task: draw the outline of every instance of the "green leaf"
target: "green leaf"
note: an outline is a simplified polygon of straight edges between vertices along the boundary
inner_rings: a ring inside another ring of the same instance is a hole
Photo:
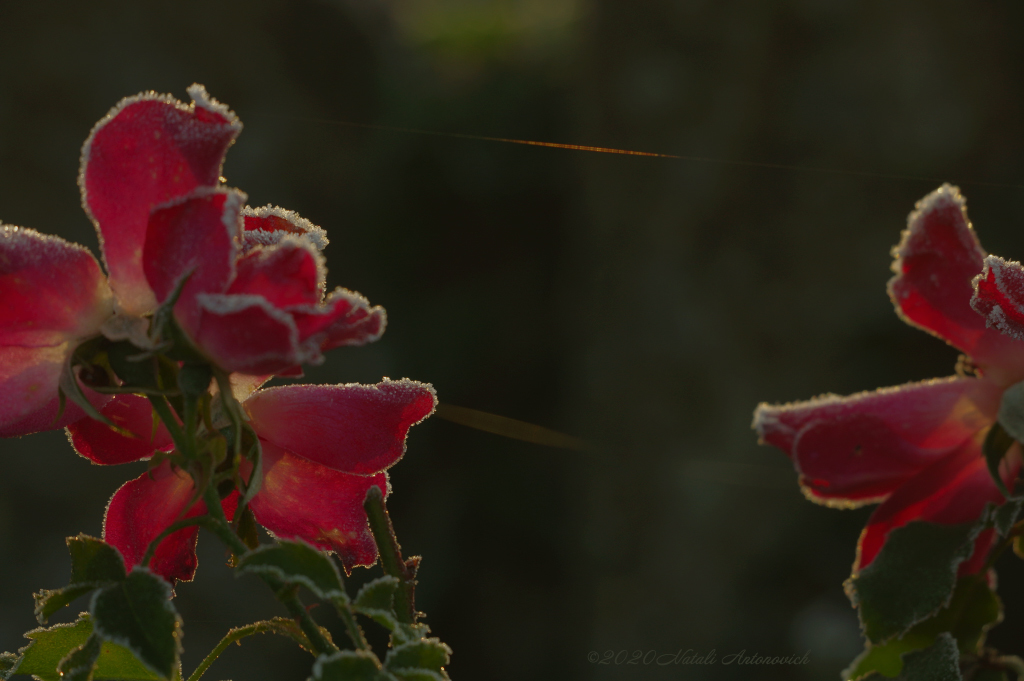
[[[906,653],[903,657],[903,670],[895,680],[899,681],[963,681],[959,666],[960,657],[956,642],[949,633],[941,633],[934,644],[923,650]],[[876,672],[864,678],[864,681],[884,681],[888,678]]]
[[[0,680],[7,681],[14,672],[20,661],[20,656],[8,652],[0,653]]]
[[[67,542],[72,561],[71,584],[111,581],[123,581],[127,575],[123,559],[119,551],[111,545],[99,539],[83,534],[67,538]]]
[[[394,611],[393,598],[400,584],[399,579],[393,576],[383,576],[366,583],[359,591],[353,603],[354,611],[369,617],[391,631],[395,630],[399,623]]]
[[[974,540],[987,523],[987,517],[975,524],[944,525],[920,521],[914,521],[891,531],[882,549],[871,564],[847,580],[844,586],[851,601],[858,608],[862,629],[871,643],[878,644],[902,635],[915,625],[948,604],[954,591],[958,565],[972,553]]]
[[[1013,440],[1024,441],[1024,381],[1011,385],[1003,392],[997,418],[1005,433]]]
[[[146,666],[164,678],[169,678],[177,665],[180,652],[181,620],[171,602],[171,588],[167,582],[143,568],[135,568],[122,583],[102,589],[94,596],[91,611],[97,634],[127,648]]]
[[[32,642],[20,651],[23,655],[15,670],[17,674],[33,675],[45,681],[61,681],[57,667],[67,655],[87,642],[93,632],[92,620],[87,613],[82,613],[76,623],[56,625],[48,629],[39,628],[24,634]],[[159,681],[160,677],[148,670],[125,648],[109,641],[102,644],[93,679],[118,679],[124,681]]]
[[[982,451],[987,463],[990,474],[996,486],[1004,496],[1008,498],[1012,496],[1007,489],[999,472],[999,467],[1003,459],[1015,441],[1013,437],[1006,432],[1000,423],[996,422],[990,428],[983,443]]]
[[[388,678],[382,673],[380,663],[374,654],[369,651],[362,651],[344,650],[318,657],[313,667],[313,675],[309,681],[383,681]]]
[[[91,592],[100,586],[99,584],[78,584],[53,590],[43,590],[32,595],[35,601],[34,613],[39,624],[45,624],[49,617],[61,609],[67,606],[76,599]]]
[[[69,586],[54,590],[43,590],[35,594],[35,615],[40,624],[44,624],[49,617],[78,598],[97,588],[110,585],[124,579],[126,575],[124,563],[120,553],[112,546],[96,538],[83,534],[66,539],[71,554],[72,570]]]
[[[990,588],[985,578],[978,575],[970,575],[959,580],[949,605],[932,617],[917,624],[901,637],[879,645],[870,645],[843,673],[843,679],[858,679],[874,671],[890,677],[898,676],[903,667],[902,654],[930,647],[942,632],[950,632],[956,640],[961,654],[978,654],[983,646],[985,634],[1002,619],[1002,605],[997,595]]]
[[[244,555],[238,563],[238,571],[260,574],[271,574],[286,582],[303,585],[319,597],[327,600],[339,598],[347,599],[340,574],[334,561],[328,556],[301,540],[281,540],[275,545],[266,545]]]
[[[101,651],[102,640],[93,633],[82,646],[74,649],[58,663],[57,669],[62,681],[92,681],[94,669]]]
[[[443,667],[449,663],[451,649],[437,638],[413,640],[390,649],[385,661],[385,668],[396,675],[417,672],[424,670],[443,674],[442,678],[447,678]]]
[[[1024,496],[1011,497],[1003,504],[996,509],[993,514],[993,524],[1000,536],[1005,537],[1013,527],[1024,508]]]

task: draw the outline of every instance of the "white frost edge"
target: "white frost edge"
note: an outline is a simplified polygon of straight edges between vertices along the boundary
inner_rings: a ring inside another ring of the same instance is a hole
[[[1019,324],[1010,320],[1002,306],[998,303],[980,299],[978,295],[979,282],[987,279],[990,271],[994,278],[997,289],[1009,298],[1005,284],[1006,272],[1015,268],[1024,280],[1024,268],[1019,261],[1009,261],[997,256],[989,255],[985,257],[983,271],[973,278],[971,283],[974,290],[974,294],[970,302],[972,308],[986,319],[986,326],[1001,332],[1008,336],[1017,340],[1024,340],[1024,332]],[[1017,306],[1018,314],[1024,315],[1024,308]]]
[[[253,217],[262,218],[270,216],[282,218],[301,230],[306,238],[319,250],[323,250],[329,243],[325,230],[300,216],[297,212],[268,204],[266,206],[255,208],[248,206],[242,209],[242,217]],[[270,231],[262,230],[247,231],[247,236],[251,234],[253,240],[266,245],[277,242],[280,238],[274,235],[290,233],[280,230]],[[273,237],[274,241],[270,241]]]

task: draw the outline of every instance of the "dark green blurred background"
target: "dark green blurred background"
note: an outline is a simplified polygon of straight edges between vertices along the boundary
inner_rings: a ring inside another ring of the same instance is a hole
[[[329,231],[330,283],[360,291],[389,310],[389,331],[372,347],[336,350],[308,380],[374,382],[383,375],[432,381],[443,401],[530,421],[587,438],[593,451],[578,453],[513,442],[435,419],[412,430],[407,457],[392,472],[392,513],[406,551],[424,554],[418,605],[455,653],[450,671],[455,679],[833,679],[861,648],[855,617],[841,590],[867,510],[839,512],[805,503],[783,454],[757,445],[749,421],[756,402],[801,399],[826,391],[845,393],[952,373],[957,352],[898,321],[885,294],[890,254],[913,204],[939,182],[886,178],[881,175],[924,176],[961,184],[984,246],[1011,259],[1024,258],[1024,190],[981,183],[1023,184],[1024,6],[1018,3],[818,0],[333,0],[218,2],[66,2],[0,0],[0,219],[97,247],[75,186],[79,149],[94,122],[123,96],[151,89],[179,96],[196,80],[237,112],[246,126],[223,171],[257,205],[274,203],[297,211]],[[99,468],[75,456],[59,432],[2,442],[0,468],[0,649],[15,650],[33,625],[31,591],[63,585],[69,569],[63,537],[82,531],[99,535],[104,504],[118,486],[145,466]],[[185,670],[191,669],[230,626],[282,613],[260,584],[233,580],[215,539],[201,536],[198,580],[179,586],[177,604],[185,618]],[[799,667],[600,666],[587,662],[589,652],[687,649],[781,655],[810,651],[810,664]],[[541,140],[847,171],[832,173],[564,151],[346,127],[340,121]],[[310,659],[286,641],[263,637],[232,646],[209,678],[305,680]],[[1008,618],[989,640],[1010,652],[1024,653],[1024,572],[1011,555],[999,564]]]

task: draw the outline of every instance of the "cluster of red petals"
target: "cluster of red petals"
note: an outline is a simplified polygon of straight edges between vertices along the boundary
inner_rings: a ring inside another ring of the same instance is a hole
[[[189,106],[163,94],[145,93],[121,101],[94,127],[83,148],[79,181],[83,206],[96,227],[108,277],[86,248],[24,228],[0,225],[0,438],[66,426],[76,451],[98,464],[138,461],[174,447],[165,428],[154,430],[150,402],[137,395],[102,396],[87,391],[87,397],[108,419],[137,437],[123,437],[69,403],[58,421],[60,383],[68,377],[69,358],[83,340],[100,335],[144,343],[145,317],[176,292],[175,319],[197,349],[231,376],[262,447],[262,486],[250,505],[258,521],[279,537],[298,537],[326,550],[337,550],[346,566],[373,563],[377,554],[361,504],[370,486],[389,492],[386,470],[403,455],[408,428],[431,414],[437,401],[429,384],[386,380],[376,385],[288,386],[252,392],[272,374],[296,374],[303,363],[319,363],[326,349],[375,341],[385,328],[385,311],[346,289],[327,293],[322,249],[327,243],[324,231],[290,211],[273,207],[250,209],[242,192],[222,186],[221,163],[242,127],[234,114],[193,84]],[[206,511],[189,475],[165,462],[117,490],[107,509],[103,533],[132,566],[140,562],[149,543],[174,522]],[[196,528],[176,531],[158,546],[151,567],[170,581],[191,579],[196,567]],[[222,501],[229,516],[235,512],[237,492]]]
[[[202,352],[225,370],[255,373],[297,373],[298,365],[322,361],[322,352],[341,345],[357,345],[377,339],[385,328],[385,313],[357,294],[341,289],[325,296],[325,272],[319,251],[326,243],[324,232],[292,212],[277,208],[246,208],[244,194],[222,186],[221,169],[224,157],[242,125],[228,108],[209,97],[201,85],[188,88],[194,101],[187,106],[169,96],[147,93],[124,99],[95,125],[83,148],[79,181],[83,206],[97,229],[108,278],[86,248],[28,229],[3,225],[0,237],[0,436],[7,437],[60,427],[84,416],[73,404],[58,423],[58,386],[68,358],[82,340],[104,332],[112,338],[133,325],[114,322],[151,313],[186,275],[189,279],[175,310],[180,324]],[[106,399],[90,394],[93,403],[100,407]]]
[[[431,414],[437,401],[431,386],[405,379],[396,381],[386,379],[376,385],[292,385],[263,389],[246,396],[251,385],[238,395],[261,444],[263,476],[260,487],[250,506],[258,522],[279,538],[300,538],[322,549],[336,551],[346,567],[373,564],[377,551],[361,504],[370,486],[378,486],[386,495],[389,490],[386,470],[403,456],[408,429]],[[177,520],[206,512],[205,505],[196,496],[192,478],[166,461],[124,485],[112,497],[104,519],[104,539],[119,549],[128,565],[139,565],[150,542]],[[98,464],[116,464],[143,459],[173,446],[165,431],[158,431],[155,437],[127,438],[95,421],[83,420],[68,427],[71,442],[78,452]],[[151,564],[153,571],[170,580],[192,580],[197,564],[195,551],[198,528],[192,527],[175,531],[159,544]],[[147,399],[133,395],[118,395],[101,410],[116,423],[136,433],[152,433],[152,412]],[[239,498],[236,492],[222,501],[229,519],[233,515]]]
[[[1024,378],[1024,272],[1020,265],[985,255],[968,220],[964,200],[956,188],[945,184],[918,203],[894,252],[896,276],[889,281],[889,294],[901,319],[936,336],[964,352],[976,368],[976,374],[937,379],[848,396],[827,395],[808,401],[782,405],[759,405],[753,423],[762,441],[780,448],[792,458],[805,496],[818,503],[845,508],[880,502],[860,537],[854,572],[874,561],[891,530],[914,520],[951,524],[976,521],[988,503],[999,504],[1005,501],[990,475],[981,451],[984,438],[995,421],[1004,389]],[[960,566],[961,575],[980,571],[992,540],[991,531],[979,536],[972,556]],[[1003,463],[1000,473],[1009,487],[1016,479],[1021,465],[1019,449]]]

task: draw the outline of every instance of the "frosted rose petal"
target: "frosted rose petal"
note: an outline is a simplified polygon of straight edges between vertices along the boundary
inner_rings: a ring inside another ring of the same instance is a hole
[[[200,501],[182,515],[193,494],[194,489],[191,477],[183,471],[172,469],[170,462],[165,461],[154,469],[124,484],[112,497],[105,514],[103,539],[117,548],[121,553],[128,567],[139,565],[150,542],[180,517],[190,517],[205,513],[205,504]],[[195,550],[199,527],[188,527],[174,532],[162,541],[156,550],[150,566],[153,572],[174,584],[174,580],[191,581],[198,563]]]
[[[257,521],[277,537],[286,539],[301,538],[321,549],[336,551],[347,569],[360,565],[370,565],[376,560],[376,549],[362,505],[369,487],[378,486],[385,494],[388,488],[386,473],[369,476],[352,475],[333,470],[288,452],[267,441],[263,441],[263,481],[260,490],[250,504]]]
[[[253,427],[260,437],[300,456],[338,471],[361,474],[376,473],[394,464],[404,454],[406,436],[410,427],[430,415],[437,403],[433,388],[427,384],[404,379],[399,381],[385,380],[376,385],[294,385],[274,387],[256,392],[243,405],[251,417]]]
[[[951,452],[993,421],[998,408],[1001,390],[990,381],[970,378],[952,378],[917,383],[844,397],[824,396],[810,401],[774,406],[763,404],[756,409],[754,426],[763,441],[778,447],[790,455],[800,475],[801,485],[809,498],[819,503],[842,506],[860,505],[880,500],[935,461]]]
[[[68,435],[72,445],[79,454],[97,464],[110,465],[126,463],[150,457],[157,450],[167,451],[174,446],[163,422],[159,423],[154,436],[153,425],[153,412],[149,399],[133,394],[115,396],[99,411],[119,427],[138,436],[131,438],[118,433],[105,424],[87,417],[79,420],[67,426]]]
[[[218,183],[225,152],[241,130],[241,124],[228,109],[209,97],[202,86],[194,85],[188,89],[195,103],[187,106],[170,96],[150,92],[124,99],[96,124],[83,148],[79,181],[84,207],[96,225],[113,288],[126,312],[141,314],[151,310],[156,302],[144,275],[141,256],[150,211],[156,206],[189,193],[198,186],[214,186]]]
[[[0,346],[52,346],[96,334],[102,323],[113,314],[112,294],[97,261],[85,247],[28,229],[4,225],[0,229]]]
[[[904,484],[876,509],[862,533],[858,545],[858,558],[854,568],[855,572],[869,565],[878,554],[891,530],[912,521],[925,521],[944,524],[957,524],[977,521],[987,503],[1000,504],[1005,500],[993,481],[984,458],[981,454],[981,444],[987,431],[982,431],[951,454],[936,461]],[[1012,457],[1013,465],[1002,469],[1004,480],[1011,487],[1020,467],[1019,457]],[[979,561],[972,559],[965,563],[961,571],[981,568]]]
[[[893,251],[896,258],[892,268],[898,273],[888,284],[889,292],[898,312],[906,321],[943,339],[968,354],[982,368],[991,372],[1003,382],[1015,382],[1024,376],[1024,343],[987,328],[985,318],[972,309],[973,279],[982,272],[985,255],[967,218],[964,200],[955,187],[944,185],[920,201],[909,219],[900,244]]]

